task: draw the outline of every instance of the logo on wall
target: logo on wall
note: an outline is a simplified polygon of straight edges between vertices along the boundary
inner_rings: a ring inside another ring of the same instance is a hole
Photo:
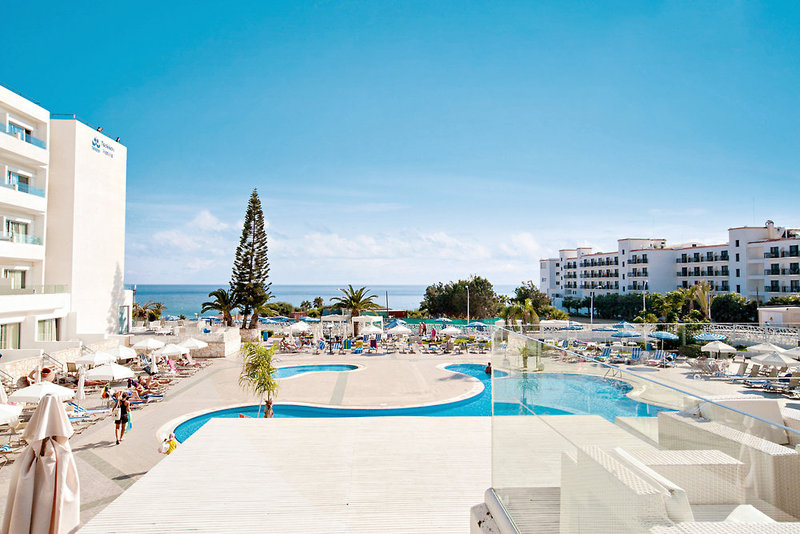
[[[91,141],[92,150],[96,152],[101,153],[111,158],[115,157],[114,156],[114,147],[106,143],[96,137]]]

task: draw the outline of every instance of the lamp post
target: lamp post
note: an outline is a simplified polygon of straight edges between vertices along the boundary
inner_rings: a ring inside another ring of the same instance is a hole
[[[590,291],[590,327],[593,327],[593,307],[594,291]]]

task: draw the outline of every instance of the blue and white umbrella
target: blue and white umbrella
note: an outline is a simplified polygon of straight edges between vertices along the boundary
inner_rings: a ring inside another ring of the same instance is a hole
[[[561,330],[583,330],[583,326],[581,325],[571,325],[563,327],[562,326]]]
[[[612,326],[616,329],[634,329],[635,325],[626,321],[622,321]]]
[[[445,317],[440,317],[442,318],[435,319],[435,322],[448,323],[454,322],[452,320]]]
[[[649,335],[650,338],[662,340],[669,340],[674,341],[679,339],[679,336],[670,332],[664,331],[657,331],[650,334]]]
[[[625,330],[620,330],[610,335],[612,336],[610,337],[619,338],[627,338],[640,337],[640,334],[638,333]]]
[[[604,326],[606,327],[595,328],[591,331],[602,332],[615,332],[618,330],[614,328],[609,326]]]
[[[303,320],[309,323],[319,323],[321,319],[317,318],[309,317],[304,317],[304,319]]]
[[[693,339],[697,341],[705,342],[718,341],[722,341],[726,339],[725,335],[714,333],[708,332],[703,333],[694,336]]]

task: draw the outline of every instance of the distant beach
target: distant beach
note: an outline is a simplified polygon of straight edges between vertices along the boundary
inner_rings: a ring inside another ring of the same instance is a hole
[[[192,318],[195,313],[199,313],[203,302],[207,301],[209,292],[220,287],[228,288],[227,284],[213,285],[164,285],[136,284],[136,301],[140,303],[150,300],[163,303],[166,307],[166,315],[184,315]],[[389,307],[393,309],[418,309],[425,293],[426,285],[367,285],[371,293],[377,296],[376,302],[382,306],[386,306],[386,296],[388,291]],[[312,303],[315,297],[322,297],[327,305],[332,297],[341,295],[339,289],[347,284],[341,285],[273,285],[271,290],[275,301],[289,302],[294,306],[300,306],[301,302],[306,300]],[[500,295],[513,295],[516,284],[509,285],[495,285],[494,289]],[[126,288],[132,289],[134,285],[127,285]],[[362,286],[354,283],[355,288]]]

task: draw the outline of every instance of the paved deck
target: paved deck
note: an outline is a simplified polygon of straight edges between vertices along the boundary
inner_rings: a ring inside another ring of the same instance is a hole
[[[486,417],[395,417],[389,418],[212,420],[79,531],[86,534],[128,532],[135,523],[138,534],[170,532],[271,532],[293,533],[326,532],[414,532],[468,532],[470,507],[481,502],[490,482],[490,419]]]

